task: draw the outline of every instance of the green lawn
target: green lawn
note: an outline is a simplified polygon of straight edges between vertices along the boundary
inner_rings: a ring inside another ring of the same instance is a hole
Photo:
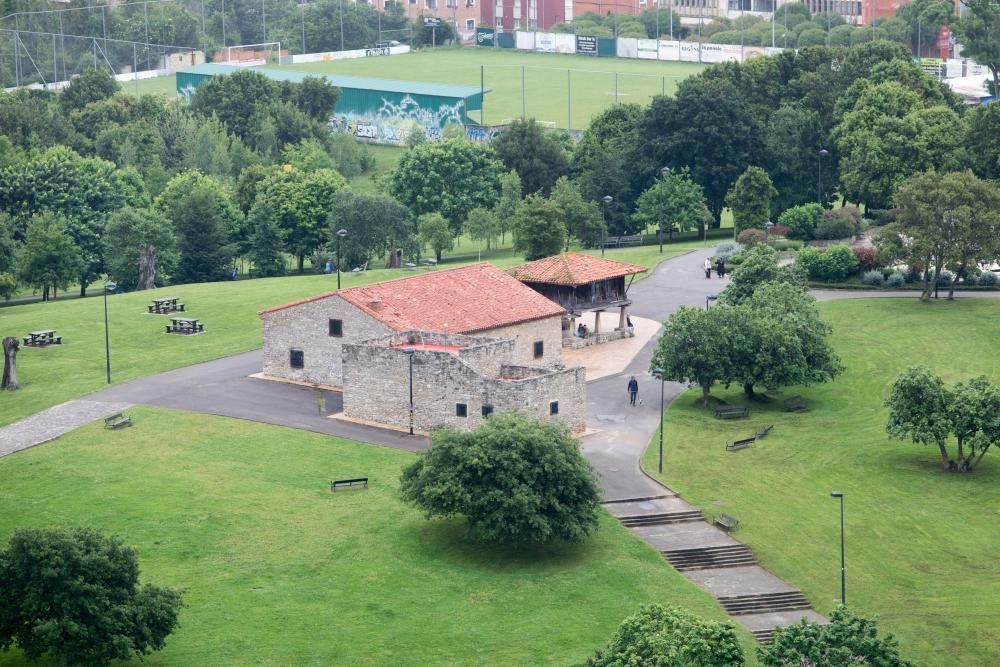
[[[466,540],[459,521],[429,521],[398,499],[398,477],[413,454],[295,430],[224,418],[154,409],[133,409],[133,428],[108,433],[96,423],[47,444],[0,459],[0,541],[16,527],[85,525],[118,534],[138,549],[143,579],[184,589],[186,606],[165,650],[146,659],[148,665],[355,665],[564,665],[579,662],[605,641],[619,622],[645,602],[671,603],[716,621],[726,618],[716,602],[668,566],[662,557],[605,513],[598,534],[581,545],[518,549],[482,546]],[[329,493],[329,478],[369,475],[370,488]],[[18,652],[0,653],[1,665],[25,665]]]
[[[922,305],[915,299],[838,300],[820,305],[824,316],[834,327],[834,342],[848,369],[837,381],[823,386],[787,389],[774,396],[779,399],[798,393],[808,399],[809,413],[784,414],[777,399],[768,405],[752,404],[750,421],[717,421],[695,403],[701,390],[689,391],[672,404],[666,416],[664,481],[689,501],[708,512],[726,511],[742,520],[736,537],[748,543],[768,569],[801,588],[819,611],[828,611],[840,600],[839,507],[828,493],[836,488],[846,493],[847,602],[859,612],[880,615],[884,628],[898,635],[905,655],[923,665],[997,665],[1000,658],[995,632],[983,630],[978,620],[995,618],[1000,610],[1000,575],[994,565],[1000,550],[1000,452],[990,452],[973,475],[948,474],[940,471],[937,449],[888,440],[884,430],[887,414],[881,404],[895,376],[907,366],[923,362],[950,382],[982,374],[1000,380],[1000,349],[996,344],[995,322],[1000,314],[1000,300],[980,299]],[[748,435],[762,424],[775,424],[772,434],[751,449],[732,454],[724,451],[724,442]],[[744,402],[734,387],[712,391],[729,402]],[[645,470],[656,470],[656,439],[644,458]]]
[[[679,81],[705,68],[698,64],[537,53],[524,51],[463,47],[448,47],[389,57],[346,60],[269,67],[319,73],[334,73],[381,78],[431,82],[480,87],[480,72],[483,65],[485,87],[490,90],[485,97],[485,119],[488,124],[502,123],[522,115],[522,64],[524,68],[524,110],[526,115],[564,129],[572,118],[572,129],[586,129],[592,117],[616,102],[648,103],[652,96],[675,91]],[[174,96],[175,92],[175,76],[167,76],[127,85],[125,90]]]
[[[261,326],[256,313],[263,308],[335,289],[337,276],[308,274],[300,276],[171,286],[152,291],[111,296],[108,301],[112,377],[115,383],[261,347]],[[22,337],[29,331],[54,328],[63,338],[63,345],[46,349],[22,348],[18,358],[18,377],[22,389],[0,396],[0,426],[53,405],[100,389],[105,383],[103,304],[99,297],[10,306],[0,310],[0,335]],[[166,316],[146,315],[146,307],[154,296],[178,296],[187,306],[187,315],[204,321],[206,334],[192,337],[165,335]],[[662,257],[654,245],[607,251],[607,257],[652,266],[659,260],[701,245],[697,242],[667,246]],[[415,274],[401,270],[374,269],[362,276],[342,274],[344,288]],[[482,252],[482,258],[506,269],[524,261],[509,248]],[[477,261],[479,244],[464,239],[445,267]]]

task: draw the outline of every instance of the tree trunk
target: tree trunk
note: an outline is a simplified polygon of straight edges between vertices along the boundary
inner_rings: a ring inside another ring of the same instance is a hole
[[[968,467],[968,471],[971,472],[979,463],[991,445],[988,444],[982,448],[979,455],[976,459],[974,463],[970,463]]]
[[[80,298],[85,298],[86,296],[86,291],[87,285],[85,284],[81,281],[80,288]]]
[[[4,354],[4,365],[2,379],[0,382],[0,389],[16,390],[19,386],[17,382],[16,371],[16,355],[19,348],[19,342],[17,338],[11,337],[5,337],[2,342]]]
[[[751,398],[751,399],[755,397],[754,388],[753,390],[754,384],[751,382],[745,382],[743,385],[744,392],[747,398]]]
[[[49,287],[50,286],[47,285],[43,286],[42,295],[42,301],[45,302],[49,300]]]
[[[436,260],[439,264],[441,261],[442,254],[440,250],[435,250],[435,254]]]
[[[141,244],[139,250],[139,275],[137,289],[140,290],[155,289],[156,260],[156,247],[151,245]]]
[[[924,266],[924,289],[920,297],[921,301],[926,302],[930,301],[930,271],[931,255],[929,254],[925,257]]]
[[[947,471],[951,469],[953,464],[949,461],[946,447],[944,442],[937,442],[941,457],[943,470]]]
[[[300,274],[304,273],[304,254],[298,254],[297,257],[297,261],[298,271]],[[339,262],[339,257],[338,260]]]
[[[959,270],[955,272],[950,281],[949,286],[949,290],[947,298],[949,300],[954,300],[954,289],[959,277],[965,273],[965,264],[964,262],[960,264]]]

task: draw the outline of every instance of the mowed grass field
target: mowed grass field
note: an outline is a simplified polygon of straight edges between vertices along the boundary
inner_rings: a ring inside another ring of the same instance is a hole
[[[834,327],[833,341],[848,370],[832,384],[783,390],[767,405],[752,403],[750,420],[719,421],[694,403],[701,393],[698,388],[681,395],[666,413],[664,482],[706,512],[726,512],[742,520],[734,536],[750,545],[766,568],[802,589],[819,612],[827,612],[840,600],[839,503],[829,496],[832,489],[845,493],[847,602],[856,611],[881,617],[881,627],[898,636],[904,655],[922,665],[981,667],[1000,664],[1000,645],[994,632],[985,632],[974,619],[994,619],[1000,611],[1000,575],[994,566],[1000,554],[1000,451],[989,451],[974,474],[962,475],[941,472],[937,449],[888,439],[884,429],[888,411],[881,405],[895,377],[908,366],[924,363],[950,383],[983,374],[1000,381],[1000,357],[995,324],[1000,314],[1000,300],[968,299],[924,305],[915,298],[832,301],[820,305],[824,318]],[[724,443],[749,435],[764,424],[775,424],[771,433],[751,449],[727,454]],[[808,401],[809,412],[794,414],[781,412],[781,399],[799,393]],[[719,387],[711,393],[731,403],[744,404],[740,391]],[[656,473],[656,438],[644,458],[644,469]]]
[[[592,117],[617,102],[646,104],[655,95],[673,93],[681,80],[705,68],[699,64],[537,53],[525,51],[466,47],[445,47],[396,56],[346,60],[267,67],[323,74],[327,73],[480,87],[481,65],[485,84],[489,91],[485,97],[485,123],[500,124],[522,116],[522,65],[524,69],[524,113],[539,121],[560,128],[586,129]],[[175,76],[167,76],[126,85],[124,90],[175,96]],[[478,112],[470,112],[472,116],[478,120]]]
[[[598,533],[580,545],[514,548],[483,546],[468,540],[460,521],[431,521],[398,499],[399,471],[415,457],[411,453],[239,420],[136,407],[133,428],[110,432],[95,423],[48,444],[0,459],[0,542],[17,527],[85,525],[119,535],[138,550],[143,580],[185,590],[180,625],[163,650],[144,659],[146,665],[576,665],[606,640],[621,621],[648,601],[676,605],[713,621],[727,619],[716,602],[670,567],[660,555],[603,512]],[[370,488],[329,492],[329,479],[369,475]],[[0,654],[0,666],[27,665],[18,651]],[[752,654],[752,640],[741,630],[744,646]]]
[[[264,308],[336,289],[336,275],[307,274],[276,278],[182,285],[108,297],[112,380],[119,382],[261,347],[261,325],[256,313]],[[105,387],[104,321],[103,298],[90,298],[11,306],[0,309],[0,336],[24,337],[29,331],[56,329],[64,344],[43,349],[21,348],[18,357],[19,391],[0,393],[0,426],[59,403]],[[185,315],[202,320],[206,333],[198,336],[176,336],[163,333],[169,317],[145,314],[152,297],[175,296],[187,305]],[[655,245],[607,250],[607,257],[649,266],[703,244],[696,242],[666,246],[662,256]],[[373,269],[363,275],[341,274],[344,288],[416,274],[398,269]],[[525,261],[509,248],[482,252],[482,259],[505,269]],[[442,269],[478,261],[477,245],[465,240],[457,250],[468,254],[448,258]]]

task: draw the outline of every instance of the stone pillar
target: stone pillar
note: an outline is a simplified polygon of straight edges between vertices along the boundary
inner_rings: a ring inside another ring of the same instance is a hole
[[[601,310],[595,311],[595,315],[594,334],[598,334],[600,331],[600,320]]]
[[[619,329],[626,329],[627,320],[626,311],[626,306],[621,306],[620,308]]]

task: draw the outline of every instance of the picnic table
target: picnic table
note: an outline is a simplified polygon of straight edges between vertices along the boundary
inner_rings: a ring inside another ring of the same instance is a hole
[[[204,332],[203,324],[198,319],[176,317],[171,319],[171,324],[166,326],[166,333],[170,333],[188,335],[200,333]]]
[[[167,314],[175,312],[184,312],[186,304],[177,302],[180,300],[176,297],[162,297],[160,298],[154,298],[151,303],[147,308],[149,314]]]
[[[30,332],[23,338],[24,346],[41,347],[56,344],[61,344],[61,336],[56,336],[56,330],[40,330],[42,331]]]

